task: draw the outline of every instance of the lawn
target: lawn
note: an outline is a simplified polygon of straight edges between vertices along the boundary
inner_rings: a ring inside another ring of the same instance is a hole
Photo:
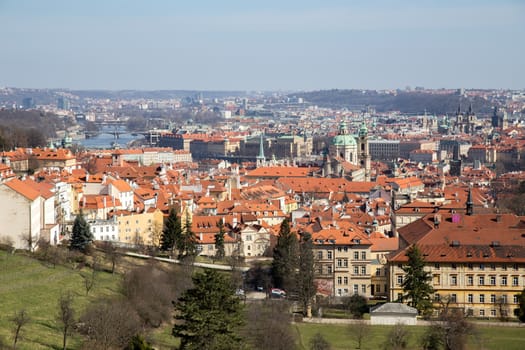
[[[478,327],[478,336],[469,338],[468,349],[473,350],[502,350],[520,350],[525,349],[525,329],[521,328],[507,327]],[[309,349],[309,341],[318,331],[332,346],[332,350],[347,350],[356,348],[356,343],[351,334],[350,329],[351,325],[324,325],[316,324],[298,323],[294,325],[299,335],[300,348],[305,349]],[[362,345],[362,349],[382,349],[388,332],[393,328],[389,326],[372,326]],[[407,327],[409,334],[408,349],[420,349],[419,340],[426,327],[416,326]]]
[[[12,345],[13,337],[13,324],[10,320],[17,311],[24,309],[32,320],[22,330],[22,338],[18,340],[17,349],[40,349],[61,348],[62,336],[56,318],[58,307],[58,300],[61,294],[70,291],[74,297],[74,308],[78,317],[87,304],[103,296],[114,295],[118,293],[120,276],[104,272],[97,272],[94,286],[87,297],[84,280],[79,273],[90,274],[90,270],[84,267],[81,271],[62,266],[50,267],[34,259],[20,255],[12,255],[0,250],[0,340],[7,345]],[[70,350],[79,348],[81,339],[79,335],[74,335],[68,341]]]

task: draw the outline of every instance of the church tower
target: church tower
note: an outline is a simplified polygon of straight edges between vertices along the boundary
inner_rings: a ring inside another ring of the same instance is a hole
[[[365,171],[365,181],[371,181],[371,159],[369,151],[368,136],[368,130],[365,122],[363,121],[359,130],[358,135],[358,149],[359,159],[361,167],[364,167]]]
[[[257,168],[265,166],[264,144],[263,134],[262,132],[260,135],[259,149],[259,153],[257,157],[256,158],[256,166]]]

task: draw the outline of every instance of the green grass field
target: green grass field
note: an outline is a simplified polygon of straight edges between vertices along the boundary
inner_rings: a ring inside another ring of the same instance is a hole
[[[477,327],[477,335],[469,338],[468,347],[469,350],[520,350],[525,349],[525,328],[503,327]],[[332,350],[341,350],[356,349],[357,344],[351,334],[350,325],[325,325],[316,324],[298,323],[295,326],[299,336],[300,345],[302,349],[309,349],[309,340],[318,332],[323,335],[328,342],[332,345]],[[381,349],[388,333],[392,327],[388,326],[372,326],[368,334],[365,338],[362,344],[362,349],[374,350]],[[407,327],[410,335],[408,343],[410,349],[420,349],[419,340],[426,327],[416,326]]]
[[[87,297],[83,279],[79,273],[91,273],[87,268],[80,271],[61,266],[49,267],[38,261],[24,256],[8,254],[4,251],[0,251],[0,339],[7,345],[12,345],[13,337],[13,324],[10,320],[17,311],[25,309],[31,320],[22,330],[22,338],[18,341],[17,349],[61,349],[62,335],[56,321],[59,296],[69,290],[74,296],[74,307],[77,318],[88,303],[103,296],[118,294],[120,276],[104,272],[97,272],[95,279],[95,284]],[[80,336],[75,335],[68,340],[70,350],[80,347]]]

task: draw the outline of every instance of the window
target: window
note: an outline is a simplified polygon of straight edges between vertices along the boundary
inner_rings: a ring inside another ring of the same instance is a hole
[[[440,264],[439,263],[435,263],[434,266],[435,269],[439,270],[440,268]]]
[[[354,294],[358,294],[359,290],[359,286],[356,284],[354,284],[353,287],[353,292]]]
[[[505,271],[507,270],[507,265],[506,264],[502,264],[502,270]]]
[[[328,274],[332,274],[332,267],[333,266],[329,265],[327,267],[327,272]]]
[[[332,259],[332,251],[327,251],[327,259]]]
[[[361,258],[362,260],[366,260],[367,259],[366,252],[367,251],[363,251],[362,253],[361,251]]]
[[[467,298],[467,302],[469,303],[473,303],[473,294],[468,294]]]
[[[348,259],[343,259],[343,265],[344,267],[348,267]]]
[[[377,284],[375,290],[376,288],[375,293],[380,293],[380,286],[381,285]]]
[[[361,286],[361,290],[362,294],[366,294],[367,287],[366,284],[362,284]]]
[[[502,276],[501,279],[501,285],[506,286],[507,284],[507,276]]]
[[[492,303],[496,303],[496,296],[495,294],[491,294],[490,298],[490,302]]]
[[[479,302],[482,303],[486,302],[485,301],[485,296],[484,294],[480,294],[479,298]]]
[[[337,289],[337,295],[340,296],[342,295],[342,290],[341,289]]]
[[[518,269],[518,264],[513,264],[513,270],[517,271]]]
[[[440,295],[441,294],[436,293],[434,296],[434,300],[437,302],[439,302],[441,300]]]
[[[490,276],[490,285],[495,286],[496,284],[496,276]]]
[[[340,276],[338,277],[337,278],[337,282],[340,286],[342,283],[342,277]]]
[[[440,275],[435,274],[437,275],[433,275],[433,284],[436,285],[440,285]]]
[[[375,276],[376,274],[376,276],[380,276],[381,268],[376,268]]]
[[[402,275],[398,275],[397,278],[397,284],[400,285],[403,283],[403,277]]]
[[[338,258],[337,261],[337,265],[338,267],[342,267],[342,259]]]
[[[342,247],[339,247],[337,248],[339,253],[340,252],[342,251]]]
[[[507,295],[505,294],[501,296],[501,300],[502,304],[506,304],[507,302]]]
[[[451,281],[450,281],[452,286],[456,286],[457,284],[457,277],[456,275],[452,275],[451,277]]]
[[[468,263],[467,266],[469,270],[472,270],[473,268],[473,264],[472,263]]]
[[[252,236],[251,235],[247,235],[246,237],[246,241],[251,241],[252,240]]]
[[[361,269],[361,273],[362,275],[366,275],[367,274],[366,267],[367,266],[362,266]]]
[[[343,280],[345,285],[348,285],[348,277],[344,277]]]
[[[452,269],[455,270],[457,269],[457,265],[454,263],[452,263],[451,266]]]
[[[491,271],[492,270],[496,270],[496,265],[494,264],[490,264]]]
[[[359,267],[358,266],[354,266],[354,275],[358,275],[359,273]]]
[[[354,260],[359,260],[359,252],[354,252]]]
[[[472,286],[473,284],[473,277],[472,275],[468,275],[467,278],[467,285]]]
[[[491,316],[494,317],[496,316],[496,310],[495,309],[491,309],[490,312]]]
[[[479,312],[479,316],[485,316],[485,310],[484,309],[480,309]]]
[[[348,247],[345,246],[343,249],[345,253],[346,252],[348,251]]]
[[[518,286],[519,284],[519,278],[517,276],[513,276],[512,279],[512,285],[514,286]]]
[[[513,302],[514,304],[518,304],[519,302],[519,295],[514,295],[513,298]]]
[[[484,280],[485,282],[484,276],[479,276],[479,285],[484,285]]]
[[[456,303],[457,301],[457,295],[455,294],[451,294],[451,301],[452,303]]]
[[[485,268],[484,264],[479,264],[479,268],[480,270],[484,270]]]
[[[323,259],[323,252],[322,251],[318,251],[318,259],[321,260]]]

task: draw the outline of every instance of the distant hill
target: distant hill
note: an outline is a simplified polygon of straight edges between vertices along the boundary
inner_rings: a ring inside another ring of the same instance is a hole
[[[418,92],[408,92],[402,91],[395,94],[380,93],[376,91],[350,90],[343,90],[335,89],[333,90],[325,90],[300,93],[295,93],[289,96],[301,97],[307,102],[323,107],[329,107],[346,108],[354,110],[364,109],[367,105],[374,108],[379,112],[398,111],[411,114],[415,113],[422,114],[425,112],[432,114],[452,114],[456,112],[459,103],[465,111],[472,102],[474,112],[478,114],[490,114],[492,111],[492,106],[490,102],[478,97],[472,99],[463,97],[456,94],[433,94]]]

